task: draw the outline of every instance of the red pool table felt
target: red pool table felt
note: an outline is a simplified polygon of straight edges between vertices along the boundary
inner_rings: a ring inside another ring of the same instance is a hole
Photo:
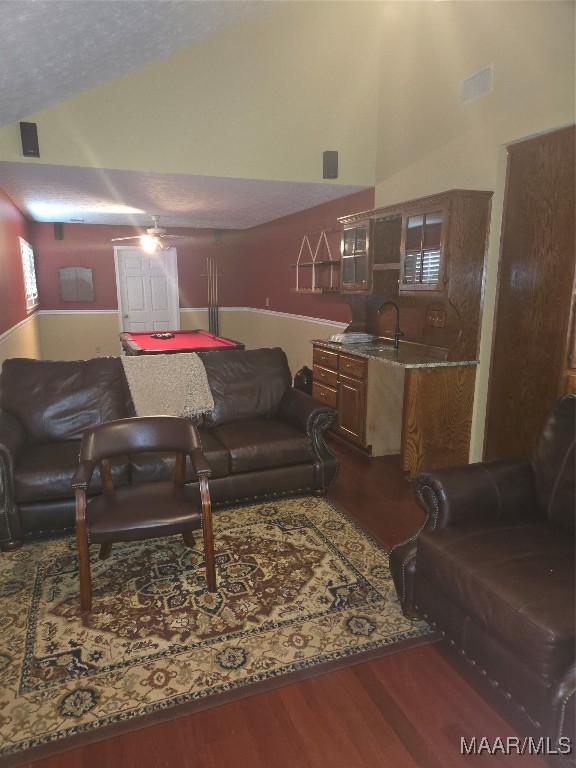
[[[127,352],[134,354],[141,354],[163,352],[180,352],[225,349],[243,348],[244,345],[239,342],[212,334],[201,330],[194,331],[172,331],[175,337],[168,339],[162,339],[152,338],[153,331],[149,332],[125,332],[120,335],[123,346]]]

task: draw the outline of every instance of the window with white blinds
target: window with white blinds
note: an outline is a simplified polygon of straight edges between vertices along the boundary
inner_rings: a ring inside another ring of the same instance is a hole
[[[438,212],[422,215],[412,216],[407,219],[406,237],[402,279],[403,285],[418,287],[436,288],[440,282],[442,214]]]
[[[23,277],[24,281],[26,307],[29,312],[35,309],[38,305],[38,293],[35,266],[34,255],[32,248],[23,238],[19,238]]]
[[[440,249],[426,250],[415,253],[407,253],[405,257],[404,270],[404,282],[410,284],[418,283],[419,284],[435,285],[439,282],[440,274]]]

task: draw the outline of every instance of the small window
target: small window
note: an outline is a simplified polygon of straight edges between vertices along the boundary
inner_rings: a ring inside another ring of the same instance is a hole
[[[37,308],[39,303],[36,276],[34,254],[31,246],[23,238],[19,238],[23,274],[25,293],[26,306],[28,313]]]
[[[408,217],[406,225],[405,250],[403,264],[402,283],[407,287],[435,289],[440,285],[442,217],[442,212],[432,212],[427,214]]]

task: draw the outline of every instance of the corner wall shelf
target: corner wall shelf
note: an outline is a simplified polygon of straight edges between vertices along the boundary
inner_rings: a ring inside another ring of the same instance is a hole
[[[304,235],[300,248],[296,264],[290,266],[296,270],[296,276],[294,292],[301,293],[318,294],[339,292],[338,279],[340,260],[333,258],[325,230],[321,230],[314,252],[308,235]],[[319,270],[325,267],[329,268],[329,275],[325,280],[328,284],[321,285],[322,279]],[[307,278],[303,279],[300,269],[311,268],[311,272],[307,272]]]

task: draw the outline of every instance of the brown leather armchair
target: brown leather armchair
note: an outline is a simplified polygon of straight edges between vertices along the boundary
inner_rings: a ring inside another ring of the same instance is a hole
[[[71,483],[75,490],[76,512],[76,534],[79,564],[81,607],[84,612],[92,609],[92,596],[89,546],[93,544],[100,544],[100,560],[110,556],[113,542],[132,541],[181,534],[186,546],[195,547],[193,531],[202,526],[207,587],[209,591],[216,592],[215,558],[213,544],[211,501],[208,481],[211,471],[201,448],[197,428],[186,419],[167,416],[138,417],[104,423],[85,432],[81,444],[78,468]],[[160,482],[115,488],[110,465],[110,458],[151,452],[164,451],[175,454],[175,469],[173,482]],[[199,480],[199,494],[187,493],[185,486],[186,463],[188,458]],[[99,465],[103,486],[102,493],[87,500],[87,492],[93,473]]]
[[[574,538],[576,501],[575,488],[575,448],[576,396],[566,396],[559,401],[546,425],[532,461],[482,463],[422,474],[415,479],[415,496],[428,515],[422,529],[408,541],[394,548],[390,556],[391,573],[405,614],[422,617],[440,630],[444,637],[508,699],[523,711],[540,731],[549,737],[574,736],[576,678]]]

